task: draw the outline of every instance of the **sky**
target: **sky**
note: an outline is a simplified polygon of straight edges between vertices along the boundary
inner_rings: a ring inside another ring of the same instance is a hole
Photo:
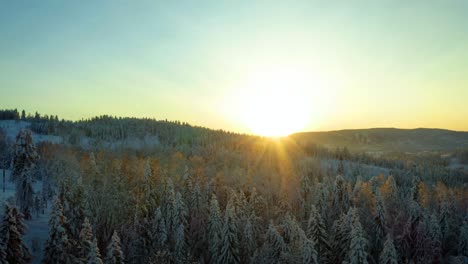
[[[297,130],[306,131],[377,127],[394,127],[405,128],[428,127],[468,131],[468,1],[249,1],[47,1],[16,1],[0,0],[0,108],[16,108],[48,114],[57,114],[62,118],[75,120],[104,114],[187,121],[192,124],[240,132],[252,132],[251,123],[263,118],[275,120],[279,112],[285,113],[277,122],[295,117],[303,120]],[[270,110],[276,111],[274,116],[269,115]]]

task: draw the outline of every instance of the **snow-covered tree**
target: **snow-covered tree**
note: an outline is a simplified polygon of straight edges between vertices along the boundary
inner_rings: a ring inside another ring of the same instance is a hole
[[[86,259],[91,249],[93,238],[93,231],[90,223],[87,217],[86,219],[85,217],[79,237],[79,243],[80,251],[79,258],[84,259]]]
[[[429,219],[428,228],[428,237],[430,240],[431,247],[431,251],[434,257],[434,261],[440,261],[440,259],[442,252],[442,235],[440,226],[438,220],[437,216],[434,214],[432,214]]]
[[[299,239],[299,228],[297,222],[293,219],[289,213],[287,213],[284,220],[282,225],[283,231],[283,237],[286,244],[292,243],[294,241],[298,239]]]
[[[458,254],[463,256],[468,257],[468,221],[465,220],[460,228],[459,236],[458,249]]]
[[[352,229],[352,218],[354,214],[354,208],[350,208],[347,214],[342,214],[340,218],[334,222],[333,227],[332,248],[332,252],[331,257],[333,258],[332,261],[336,263],[340,263],[345,260],[345,256],[349,250],[349,247],[351,240],[350,234]]]
[[[107,248],[107,253],[105,261],[106,264],[125,264],[123,252],[121,248],[121,241],[116,231],[114,231],[109,244]]]
[[[4,217],[0,227],[0,263],[19,263],[17,264],[28,263],[31,259],[31,255],[28,248],[25,244],[22,237],[26,230],[26,226],[23,221],[23,217],[21,213],[14,207],[7,205],[5,205]]]
[[[31,212],[34,205],[34,191],[32,186],[34,170],[39,157],[32,139],[32,131],[24,129],[19,132],[16,138],[15,148],[13,162],[13,168],[12,177],[16,184],[16,201],[20,210],[26,219],[31,219]]]
[[[364,235],[364,231],[356,213],[352,219],[352,223],[350,237],[351,237],[350,246],[348,254],[348,264],[367,264],[367,250],[366,252],[367,245],[367,240]]]
[[[315,264],[319,263],[318,257],[318,253],[316,249],[316,245],[314,241],[314,240],[307,238],[307,237],[303,231],[301,229],[301,242],[302,262],[304,264]]]
[[[379,264],[397,264],[398,262],[398,257],[397,252],[395,248],[393,240],[390,235],[388,233],[384,243],[383,249],[380,255],[379,260]]]
[[[160,250],[164,248],[167,241],[167,235],[168,237],[165,221],[162,215],[162,213],[160,207],[158,207],[155,212],[152,224],[151,237],[152,244],[153,249]]]
[[[91,247],[89,253],[87,257],[87,264],[103,264],[98,246],[97,245],[97,241],[95,237],[91,243]]]
[[[320,260],[324,259],[330,247],[329,245],[328,236],[326,231],[326,227],[324,221],[322,217],[313,204],[311,207],[309,219],[307,225],[307,234],[308,238],[314,241],[318,254]]]
[[[71,253],[71,244],[65,227],[66,219],[63,214],[63,210],[62,203],[60,199],[56,199],[54,206],[52,210],[49,222],[49,228],[50,228],[48,240],[46,242],[43,263],[70,263],[73,261],[73,257]]]
[[[213,193],[211,200],[210,212],[210,216],[208,226],[208,240],[210,257],[212,263],[216,263],[221,254],[220,250],[221,248],[221,239],[222,225],[221,214],[218,202],[216,197]]]
[[[241,254],[241,262],[248,262],[253,255],[254,252],[256,251],[257,247],[255,236],[255,232],[251,219],[249,218],[251,217],[247,218],[246,222],[243,228],[243,235],[242,233],[243,240],[240,244],[243,249],[243,254]]]
[[[185,228],[183,224],[181,222],[176,230],[174,240],[175,240],[174,251],[174,259],[176,263],[187,263],[187,250],[185,236]]]
[[[239,255],[239,249],[238,238],[237,236],[238,232],[236,223],[237,223],[235,211],[231,202],[229,202],[226,208],[224,218],[224,223],[221,235],[221,254],[218,259],[218,263],[225,263],[229,264],[234,263],[239,263],[240,260]]]
[[[267,230],[265,242],[262,249],[264,254],[262,256],[266,263],[270,262],[271,263],[278,263],[280,260],[286,249],[286,245],[282,236],[278,232],[276,228],[271,221]]]

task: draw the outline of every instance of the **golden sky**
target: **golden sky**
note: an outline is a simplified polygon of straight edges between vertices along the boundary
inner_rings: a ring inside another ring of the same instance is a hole
[[[386,127],[414,128],[419,127],[433,127],[468,131],[468,1],[356,1],[232,2],[210,2],[190,1],[173,3],[152,1],[131,2],[123,1],[82,1],[78,2],[44,1],[34,3],[12,1],[2,5],[0,12],[0,107],[24,109],[74,119],[104,114],[187,121],[192,124],[241,132],[266,134],[310,130],[329,130],[349,128]]]

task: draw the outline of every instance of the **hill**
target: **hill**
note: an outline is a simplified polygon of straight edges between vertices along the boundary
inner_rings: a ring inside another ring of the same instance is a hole
[[[372,128],[370,129],[362,129],[342,130],[322,132],[307,132],[297,133],[289,136],[298,142],[303,144],[312,143],[319,144],[330,148],[346,146],[349,149],[354,151],[377,152],[412,152],[435,151],[451,151],[464,149],[468,149],[468,132],[452,131],[451,130],[422,128],[412,129],[382,128]]]

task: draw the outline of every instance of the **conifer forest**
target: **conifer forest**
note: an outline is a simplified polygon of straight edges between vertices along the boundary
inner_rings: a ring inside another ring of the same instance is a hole
[[[433,151],[364,151],[386,140],[391,142],[398,131],[357,130],[340,134],[345,145],[323,144],[325,135],[294,134],[284,138],[270,138],[210,129],[176,121],[101,116],[77,121],[63,120],[54,115],[33,115],[4,109],[0,114],[0,164],[1,182],[0,263],[102,263],[106,264],[129,263],[212,263],[216,264],[247,263],[345,263],[349,264],[444,263],[468,263],[468,198],[467,149],[468,133],[444,131],[404,131],[400,133],[419,133],[415,140],[423,140],[436,132]],[[443,149],[434,145],[439,137],[458,138],[456,146]],[[450,166],[455,158],[461,167]]]

